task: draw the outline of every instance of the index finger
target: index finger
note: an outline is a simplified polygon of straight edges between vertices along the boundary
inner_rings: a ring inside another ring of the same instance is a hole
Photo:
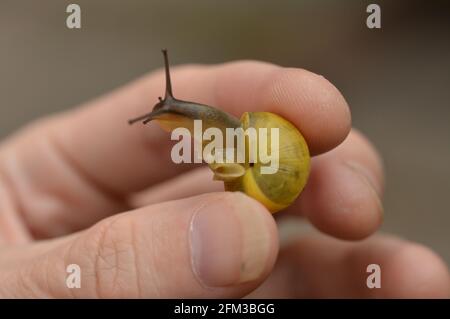
[[[168,135],[155,125],[129,127],[127,123],[128,119],[149,111],[158,98],[164,91],[164,76],[161,71],[142,78],[127,86],[82,107],[65,113],[51,121],[46,128],[58,149],[71,164],[84,176],[88,176],[93,183],[113,193],[126,194],[137,191],[175,175],[193,166],[175,165],[170,158],[170,148],[173,144]],[[180,99],[193,101],[221,108],[237,116],[246,111],[267,111],[276,113],[286,118],[299,128],[306,140],[312,154],[318,154],[331,149],[343,141],[350,129],[350,112],[344,99],[335,87],[322,77],[302,69],[284,68],[266,63],[246,61],[213,66],[186,66],[173,69],[172,78],[175,96]],[[37,169],[46,163],[33,163]]]

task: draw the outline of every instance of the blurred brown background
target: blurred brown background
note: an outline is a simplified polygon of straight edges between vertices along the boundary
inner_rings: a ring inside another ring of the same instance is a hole
[[[450,7],[446,1],[300,1],[205,1],[71,0],[0,0],[0,137],[4,137],[31,119],[48,113],[67,109],[123,84],[162,64],[159,48],[168,47],[173,64],[192,62],[215,63],[237,59],[260,59],[284,65],[305,68],[323,75],[340,89],[351,106],[354,124],[370,137],[384,157],[387,177],[384,230],[432,246],[450,265]],[[65,27],[66,7],[71,2],[81,5],[82,12],[82,30],[70,30]],[[368,3],[378,3],[382,9],[382,30],[370,30],[365,26]]]

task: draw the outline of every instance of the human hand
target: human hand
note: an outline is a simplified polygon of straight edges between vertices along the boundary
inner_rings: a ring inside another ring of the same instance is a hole
[[[177,68],[172,74],[174,89],[178,97],[220,107],[236,115],[246,111],[272,111],[288,119],[298,127],[306,139],[314,158],[309,182],[299,199],[284,214],[307,219],[326,235],[307,236],[285,247],[279,247],[276,222],[263,206],[243,194],[221,192],[222,184],[211,180],[211,175],[206,168],[172,164],[170,157],[171,139],[156,125],[128,127],[125,120],[148,110],[164,88],[163,72],[157,72],[80,108],[37,121],[0,144],[0,297],[169,297],[182,298],[209,297],[360,297],[450,297],[449,275],[445,264],[428,248],[392,237],[380,236],[357,242],[375,232],[382,221],[381,195],[383,190],[383,174],[379,157],[371,145],[359,132],[352,130],[349,109],[341,94],[324,78],[303,70],[282,68],[261,62],[237,62],[216,66],[186,66]],[[366,266],[371,263],[380,264],[382,271],[382,289],[366,288]],[[77,263],[81,269],[81,289],[69,289],[66,285],[66,266]]]

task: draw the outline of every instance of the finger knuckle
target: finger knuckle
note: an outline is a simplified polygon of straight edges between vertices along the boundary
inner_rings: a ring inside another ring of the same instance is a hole
[[[134,226],[132,218],[124,217],[117,217],[97,225],[92,234],[86,239],[94,245],[93,253],[91,258],[92,262],[95,281],[95,288],[97,296],[103,298],[139,297],[139,287],[138,272],[135,253]]]

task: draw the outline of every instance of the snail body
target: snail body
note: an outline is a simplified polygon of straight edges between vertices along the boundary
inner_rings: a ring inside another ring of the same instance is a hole
[[[240,119],[213,107],[197,103],[179,100],[173,97],[167,52],[163,49],[166,75],[166,91],[164,99],[159,98],[159,102],[154,107],[152,112],[129,121],[130,125],[141,120],[145,124],[154,120],[165,130],[172,131],[177,128],[182,127],[193,133],[195,120],[201,120],[203,129],[216,128],[225,133],[226,129],[234,129],[241,128],[245,131],[250,128],[259,129],[263,128],[267,129],[267,143],[258,144],[258,148],[264,148],[265,154],[277,155],[278,168],[275,173],[264,174],[263,161],[258,160],[260,152],[256,152],[256,160],[250,160],[249,137],[245,135],[245,162],[213,162],[208,164],[214,174],[214,179],[224,181],[225,191],[240,191],[257,200],[265,206],[270,212],[277,212],[289,206],[299,195],[306,184],[310,169],[310,155],[306,141],[296,127],[291,123],[278,115],[268,112],[245,112]],[[271,139],[278,139],[277,150],[272,150]],[[278,129],[276,136],[272,133],[272,129]]]

